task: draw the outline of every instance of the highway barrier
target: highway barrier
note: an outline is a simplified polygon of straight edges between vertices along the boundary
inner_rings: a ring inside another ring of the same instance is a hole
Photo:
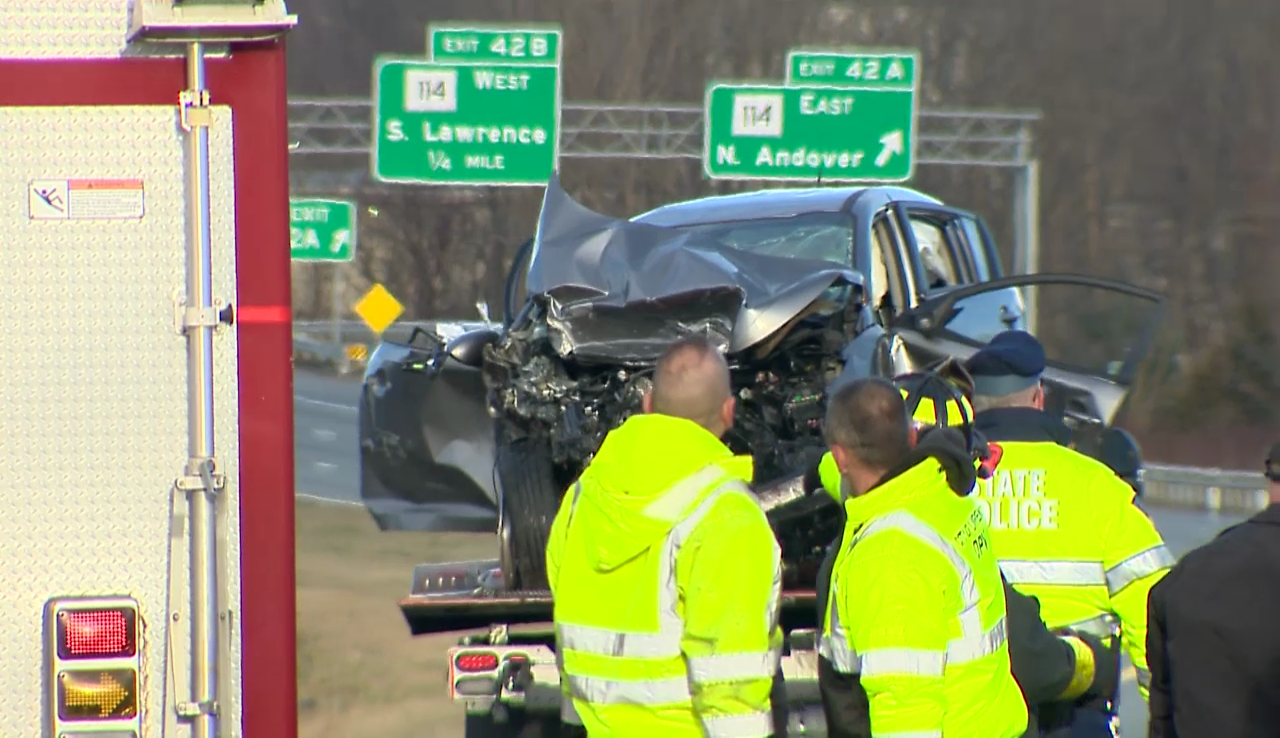
[[[1268,484],[1261,472],[1166,465],[1148,465],[1143,469],[1144,499],[1165,505],[1211,511],[1233,512],[1250,514],[1266,507],[1268,498],[1267,491]]]
[[[1170,506],[1201,510],[1252,514],[1267,505],[1267,483],[1260,472],[1152,464],[1143,469],[1144,501]],[[299,321],[294,323],[294,356],[297,365],[332,370],[344,375],[361,370],[379,339],[362,321]],[[428,326],[432,323],[399,323],[388,329],[387,336],[393,340],[405,340],[414,326]],[[474,324],[461,325],[460,321],[459,330]]]

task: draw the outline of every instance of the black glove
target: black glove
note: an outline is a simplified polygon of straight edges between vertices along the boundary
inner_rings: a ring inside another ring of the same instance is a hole
[[[1120,654],[1118,639],[1111,639],[1109,644],[1092,635],[1079,633],[1072,633],[1088,645],[1093,654],[1095,667],[1095,679],[1083,696],[1110,700],[1114,698],[1119,686]]]
[[[823,489],[822,483],[819,471],[819,466],[821,462],[821,457],[819,460],[807,466],[803,476],[803,490],[807,496]]]

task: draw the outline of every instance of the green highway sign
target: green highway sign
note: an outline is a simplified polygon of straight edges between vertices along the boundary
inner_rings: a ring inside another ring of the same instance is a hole
[[[541,25],[536,24],[513,27],[472,23],[433,23],[428,26],[428,52],[432,61],[440,62],[537,63],[560,63],[562,32],[560,25],[551,24]]]
[[[913,176],[916,129],[916,95],[913,87],[871,89],[829,86],[746,85],[711,83],[707,89],[704,106],[704,139],[703,166],[706,176],[713,179],[902,182]]]
[[[348,262],[354,259],[357,240],[357,227],[356,204],[349,201],[320,199],[290,199],[290,216],[291,259],[297,261],[319,261]]]
[[[791,85],[816,85],[851,86],[863,88],[917,89],[918,52],[912,51],[870,49],[864,50],[813,50],[796,49],[788,51],[786,84]]]
[[[421,184],[458,185],[523,185],[544,186],[556,168],[559,154],[560,85],[558,64],[518,64],[439,62],[408,59],[378,58],[374,70],[374,137],[372,175],[378,181]]]

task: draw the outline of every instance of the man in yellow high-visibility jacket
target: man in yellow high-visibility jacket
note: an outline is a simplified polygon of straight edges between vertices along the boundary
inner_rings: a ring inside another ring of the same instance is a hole
[[[1175,561],[1149,517],[1134,504],[1134,489],[1103,463],[1070,448],[1071,434],[1061,421],[1045,413],[1041,376],[1047,366],[1044,348],[1035,337],[1023,331],[1007,331],[996,336],[965,363],[974,383],[975,426],[990,444],[992,476],[978,482],[977,497],[991,524],[991,540],[1006,578],[1017,590],[1040,599],[1042,618],[1049,627],[1091,633],[1118,646],[1121,638],[1136,670],[1139,689],[1145,700],[1149,681],[1145,650],[1148,593]],[[1114,699],[1094,699],[1057,717],[1063,735],[1111,735],[1117,722]],[[1053,718],[1042,714],[1043,731]]]
[[[1073,703],[1085,695],[1106,697],[1114,693],[1117,676],[1116,653],[1092,635],[1050,631],[1041,620],[1039,601],[1020,593],[1004,582],[1007,632],[1012,673],[1020,687],[1029,712],[1029,723],[1025,738],[1040,738],[1039,713],[1061,713],[1062,703]],[[915,404],[911,422],[928,441],[934,433],[946,430],[956,445],[977,460],[988,461],[984,440],[972,430],[972,379],[959,364],[950,359],[932,371],[918,372],[893,378],[907,402],[909,411]],[[818,479],[805,479],[807,491],[822,486],[837,502],[841,502],[841,477],[829,451],[814,471]],[[973,471],[958,466],[949,468],[948,484],[957,495],[966,496],[973,492],[978,478],[988,470],[979,464]],[[864,717],[845,714],[831,734],[833,738],[869,736]],[[832,559],[836,551],[831,550],[820,571],[816,587],[821,602],[820,623],[825,609],[825,596],[829,589]]]
[[[905,735],[956,738],[1013,738],[1024,734],[1029,716],[1020,688],[1011,673],[1003,585],[982,512],[970,498],[957,495],[948,482],[948,475],[973,474],[975,461],[962,449],[936,435],[916,443],[906,403],[896,387],[884,379],[866,378],[842,386],[829,399],[824,431],[845,488],[846,526],[834,561],[819,645],[819,679],[829,731],[834,735],[855,735],[842,726],[856,726],[868,712],[870,733],[875,736]]]
[[[719,439],[732,423],[734,407],[725,359],[706,339],[694,338],[676,342],[658,361],[643,414],[631,417],[608,435],[586,470],[565,496],[550,532],[547,557],[563,692],[562,717],[584,726],[590,736],[683,738],[687,736],[759,737],[773,734],[770,697],[783,643],[779,620],[781,577],[780,551],[768,521],[748,487],[753,475],[751,457],[734,455]]]

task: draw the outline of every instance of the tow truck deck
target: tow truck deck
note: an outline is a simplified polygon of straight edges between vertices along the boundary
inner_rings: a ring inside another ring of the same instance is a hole
[[[417,565],[414,571],[410,594],[398,603],[413,636],[468,631],[448,653],[448,676],[451,699],[462,704],[468,716],[467,736],[530,735],[523,731],[530,721],[557,722],[561,696],[552,623],[553,603],[549,590],[506,590],[499,559]],[[817,684],[816,595],[812,590],[783,592],[780,621],[786,636],[781,663],[789,706],[789,736],[825,736],[826,731]]]

